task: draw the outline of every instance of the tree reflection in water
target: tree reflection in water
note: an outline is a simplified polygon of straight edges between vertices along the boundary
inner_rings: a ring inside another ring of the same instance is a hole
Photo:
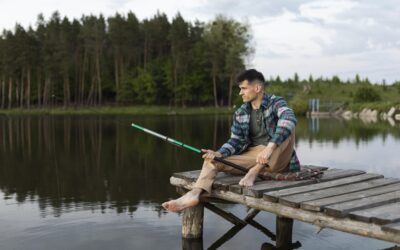
[[[64,212],[76,209],[90,209],[103,211],[112,207],[117,213],[134,213],[140,202],[160,203],[169,197],[176,197],[174,190],[169,184],[169,178],[173,172],[200,169],[202,159],[190,152],[172,146],[162,141],[130,128],[130,123],[134,122],[197,147],[216,148],[226,140],[230,132],[231,116],[212,116],[205,116],[74,116],[13,116],[0,118],[0,130],[2,134],[0,141],[0,188],[6,197],[12,198],[21,203],[34,200],[39,204],[43,216],[50,214],[59,216]],[[387,123],[377,123],[365,125],[360,119],[351,121],[328,119],[310,120],[300,118],[296,129],[297,140],[307,140],[311,143],[328,141],[336,144],[344,140],[353,140],[356,144],[378,137],[385,138],[389,135],[400,139],[399,125],[392,126]],[[153,208],[162,215],[161,207],[157,206]]]

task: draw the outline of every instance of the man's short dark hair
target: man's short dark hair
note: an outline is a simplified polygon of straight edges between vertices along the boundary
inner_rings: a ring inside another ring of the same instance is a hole
[[[244,81],[246,80],[250,83],[257,81],[259,81],[264,87],[266,84],[264,77],[262,73],[254,69],[248,69],[241,73],[237,76],[237,83],[239,84]]]

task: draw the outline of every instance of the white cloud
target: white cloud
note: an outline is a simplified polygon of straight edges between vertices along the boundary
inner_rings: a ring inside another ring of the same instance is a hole
[[[260,55],[268,56],[268,52],[264,51],[271,51],[281,57],[291,58],[292,57],[300,57],[319,56],[324,46],[330,42],[334,32],[327,30],[325,30],[308,22],[298,22],[297,17],[293,12],[284,11],[282,15],[272,18],[256,18],[250,19],[251,23],[253,24],[254,36],[259,45],[263,45],[257,48],[257,52]]]
[[[360,4],[353,1],[341,0],[325,0],[321,1],[316,1],[307,3],[300,5],[299,9],[300,15],[312,19],[319,20],[328,23],[344,22],[340,17],[344,12],[350,11],[354,8]]]
[[[70,18],[79,18],[83,15],[93,14],[97,15],[101,13],[106,16],[114,15],[115,12],[126,13],[131,10],[141,19],[153,16],[158,11],[166,13],[170,19],[179,11],[185,19],[193,21],[197,20],[207,21],[221,13],[241,21],[248,21],[252,27],[256,53],[253,58],[251,65],[270,75],[292,76],[296,72],[305,77],[310,74],[327,76],[338,75],[343,78],[353,77],[357,73],[374,81],[380,81],[385,78],[389,82],[400,79],[399,71],[400,61],[400,27],[398,23],[398,13],[400,13],[400,6],[396,0],[383,0],[379,1],[367,0],[360,1],[354,0],[306,0],[302,1],[280,0],[259,1],[251,0],[246,1],[236,0],[198,0],[194,1],[174,0],[168,1],[146,0],[88,0],[82,1],[38,0],[34,1],[20,0],[9,1],[0,0],[0,28],[12,29],[17,21],[24,26],[34,25],[38,14],[43,13],[47,18],[56,10]]]

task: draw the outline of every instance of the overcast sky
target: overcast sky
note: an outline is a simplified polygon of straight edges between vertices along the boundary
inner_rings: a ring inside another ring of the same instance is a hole
[[[212,19],[218,14],[222,14],[240,21],[249,23],[252,27],[253,43],[255,47],[255,53],[248,63],[248,67],[254,67],[261,71],[267,76],[275,76],[279,75],[284,78],[292,76],[297,71],[302,79],[311,75],[329,77],[337,74],[341,79],[353,78],[357,72],[362,77],[367,77],[373,81],[380,82],[384,79],[389,83],[400,79],[400,2],[396,0],[272,0],[257,1],[253,0],[192,0],[72,0],[0,0],[0,29],[13,29],[16,21],[25,27],[29,25],[34,26],[38,13],[43,13],[46,19],[57,9],[63,17],[78,18],[83,14],[102,14],[106,16],[112,16],[116,12],[125,13],[131,10],[141,19],[153,16],[158,10],[167,14],[170,19],[179,11],[186,20],[195,20],[208,21]]]

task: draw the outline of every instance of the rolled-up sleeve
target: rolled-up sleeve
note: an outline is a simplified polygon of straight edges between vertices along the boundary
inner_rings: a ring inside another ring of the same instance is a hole
[[[243,131],[240,125],[239,116],[240,115],[234,114],[233,117],[233,123],[231,127],[231,132],[230,139],[224,144],[221,147],[218,151],[224,157],[226,157],[234,154],[239,151],[245,142],[244,135]]]

